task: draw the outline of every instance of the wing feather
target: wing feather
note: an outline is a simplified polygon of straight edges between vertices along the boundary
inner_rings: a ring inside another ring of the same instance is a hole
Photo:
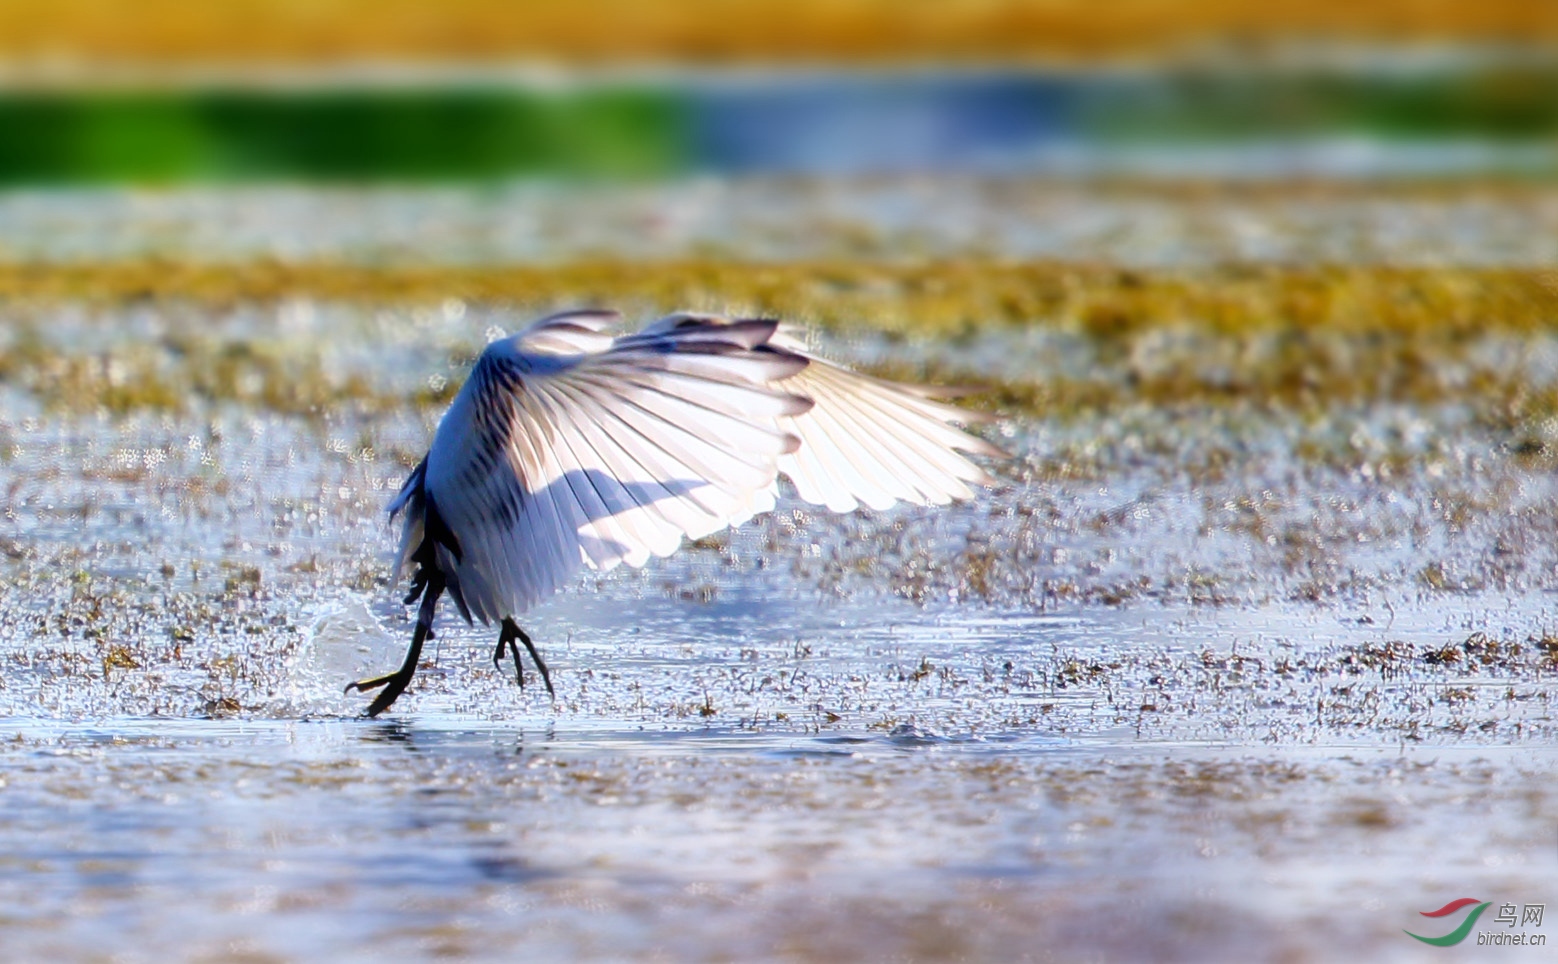
[[[955,426],[988,419],[936,400],[936,390],[898,384],[858,373],[811,355],[781,335],[780,350],[803,356],[810,362],[803,371],[778,383],[784,388],[812,399],[817,404],[808,413],[780,418],[780,428],[801,438],[801,449],[780,459],[780,471],[794,481],[801,498],[837,511],[850,511],[862,504],[880,510],[899,500],[926,505],[971,497],[970,483],[989,485],[995,480],[961,453],[1003,458],[1005,451]]]
[[[900,491],[917,493],[918,497],[904,496],[911,501],[943,504],[953,498],[969,498],[972,494],[959,476],[960,465],[971,465],[957,455],[953,448],[962,434],[939,422],[922,421],[911,425],[904,420],[905,405],[884,393],[877,385],[861,384],[852,398],[835,396],[845,410],[850,412],[856,422],[882,434],[881,445],[903,468],[903,474],[895,476],[903,485]],[[975,467],[974,478],[983,480],[989,478]],[[844,405],[853,400],[855,407]]]
[[[796,454],[781,461],[781,471],[795,481],[800,474],[808,480],[810,491],[798,485],[798,493],[808,502],[826,505],[831,511],[848,512],[858,507],[858,501],[876,509],[886,509],[896,501],[889,481],[876,478],[876,472],[882,468],[880,459],[862,458],[862,446],[852,444],[855,433],[840,423],[832,406],[825,405],[819,410],[815,409],[804,425],[794,426],[798,432],[804,431],[802,447]]]
[[[464,613],[489,622],[519,613],[554,591],[583,565],[603,570],[671,554],[686,537],[699,538],[773,507],[776,475],[790,475],[803,499],[839,510],[886,507],[900,500],[930,505],[969,496],[971,484],[992,481],[964,455],[1005,455],[957,426],[980,418],[937,400],[946,393],[872,379],[816,358],[780,336],[775,321],[675,314],[634,334],[612,337],[613,312],[576,312],[546,317],[518,335],[488,345],[436,432],[431,451],[392,505],[407,514],[402,559],[430,530],[421,516],[434,506],[451,539],[436,556]]]
[[[680,541],[681,534],[662,517],[646,515],[640,511],[646,501],[672,500],[669,492],[624,458],[620,444],[590,431],[597,415],[583,399],[569,399],[560,392],[551,416],[565,427],[557,433],[562,444],[567,446],[573,464],[600,466],[605,478],[587,472],[568,477],[585,511],[579,528],[582,552],[587,563],[604,570],[623,560],[635,565],[643,565],[649,554],[668,555]],[[647,479],[645,497],[636,497],[624,483]]]
[[[827,382],[820,381],[807,387],[823,409],[823,416],[833,419],[830,434],[836,445],[853,454],[848,464],[858,473],[869,478],[875,490],[883,494],[885,503],[866,503],[876,509],[885,508],[900,500],[913,500],[917,493],[910,483],[910,469],[883,439],[888,427],[860,418],[860,413],[850,407]]]
[[[615,426],[631,436],[638,431],[608,408],[598,407],[592,412],[596,419],[581,419],[581,430],[595,442],[597,450],[608,453],[605,462],[619,480],[635,480],[636,514],[659,528],[696,538],[718,529],[732,513],[729,495],[717,485],[672,493],[659,481],[691,477],[694,472],[663,448],[645,445],[630,449],[605,430]],[[652,551],[657,555],[667,555],[679,544],[679,536],[676,542],[663,546],[657,543]],[[597,561],[601,568],[610,568],[609,564]]]
[[[665,447],[656,445],[637,428],[593,395],[580,393],[575,399],[581,414],[578,420],[580,431],[602,455],[606,465],[615,479],[624,484],[622,498],[636,506],[654,506],[670,521],[672,511],[683,507],[708,514],[713,512],[695,490],[673,497],[664,480],[692,477],[693,471]]]

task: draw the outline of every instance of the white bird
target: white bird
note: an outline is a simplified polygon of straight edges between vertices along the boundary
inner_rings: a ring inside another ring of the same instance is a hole
[[[407,605],[421,598],[417,623],[403,663],[394,673],[349,684],[346,691],[383,688],[365,712],[374,717],[397,700],[414,675],[441,594],[447,591],[465,620],[501,625],[493,664],[511,654],[520,686],[524,677],[515,641],[523,642],[551,694],[547,665],[515,619],[586,566],[603,571],[670,555],[681,543],[745,521],[775,505],[777,475],[788,476],[801,499],[842,513],[863,505],[882,510],[900,501],[933,506],[973,496],[969,484],[990,485],[995,480],[960,453],[1005,458],[1003,450],[954,426],[989,419],[942,402],[945,391],[882,381],[810,355],[777,321],[682,313],[660,319],[638,333],[614,337],[606,331],[619,317],[612,311],[576,311],[551,316],[487,347],[436,430],[432,445],[390,506],[391,518],[405,514],[395,577],[415,565]]]

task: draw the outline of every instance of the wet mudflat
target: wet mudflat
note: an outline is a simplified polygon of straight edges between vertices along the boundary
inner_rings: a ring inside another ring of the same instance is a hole
[[[524,621],[552,664],[558,699],[491,666],[491,635],[445,618],[416,683],[389,720],[363,721],[343,682],[396,665],[411,626],[390,585],[384,505],[422,449],[446,396],[491,330],[515,330],[536,305],[419,292],[403,301],[298,294],[213,301],[197,291],[136,297],[14,296],[0,415],[0,568],[0,947],[21,960],[602,959],[1138,959],[1419,957],[1424,911],[1458,898],[1558,904],[1558,504],[1551,335],[1540,323],[1494,319],[1481,336],[1332,326],[1292,345],[1258,319],[1176,322],[1035,316],[1030,323],[916,330],[916,292],[874,294],[904,304],[894,338],[824,323],[818,342],[846,361],[999,383],[972,403],[1008,416],[990,436],[1015,453],[996,488],[966,506],[833,517],[792,501],[740,531],[707,539],[645,570],[587,576]],[[1497,206],[1484,227],[1544,216],[1541,192]],[[1099,234],[1098,258],[1140,268],[1173,260],[1138,257]],[[1273,251],[1301,250],[1307,231],[1269,220]],[[1527,247],[1493,265],[1540,266],[1545,253]],[[1413,206],[1430,223],[1450,202],[1424,194]],[[1160,280],[1109,282],[1136,299]],[[1167,205],[1170,240],[1193,230]],[[1085,372],[1088,387],[1042,393]]]

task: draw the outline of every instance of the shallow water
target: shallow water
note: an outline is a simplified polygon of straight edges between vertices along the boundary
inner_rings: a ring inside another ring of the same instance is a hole
[[[513,955],[696,958],[982,957],[994,958],[1310,956],[1353,946],[1379,958],[1417,956],[1398,929],[1453,890],[1534,903],[1550,888],[1554,841],[1534,839],[1551,827],[1551,752],[1302,749],[1246,750],[1058,744],[990,749],[893,738],[756,738],[719,729],[657,734],[553,731],[424,712],[408,722],[155,723],[134,719],[20,732],[4,751],[8,834],[0,878],[11,959],[405,959],[440,956],[511,960]]]
[[[558,699],[490,664],[492,634],[444,614],[415,683],[388,720],[366,721],[343,683],[397,665],[411,626],[389,578],[386,502],[426,444],[437,409],[410,400],[431,379],[454,379],[488,332],[523,322],[507,307],[442,305],[18,305],[53,357],[102,367],[104,383],[142,345],[197,334],[313,360],[321,380],[367,377],[395,404],[298,413],[244,396],[114,416],[5,384],[0,405],[0,945],[7,960],[789,959],[1418,959],[1424,947],[1402,934],[1449,931],[1418,914],[1465,895],[1502,904],[1558,903],[1558,503],[1550,457],[1492,434],[1453,397],[1436,406],[1367,401],[1305,414],[1235,405],[1174,412],[1139,404],[1067,419],[1017,418],[990,432],[1016,455],[993,490],[962,506],[832,517],[791,501],[739,531],[707,539],[643,570],[588,575],[523,620],[551,664]],[[821,342],[841,357],[878,363],[940,357],[964,369],[1032,379],[1102,364],[1065,332],[1003,328],[936,343],[855,337]],[[1475,364],[1553,381],[1552,345],[1541,333],[1464,345]],[[156,198],[197,222],[206,199]],[[1500,225],[1546,214],[1496,206]],[[1507,259],[1548,257],[1536,240]],[[321,240],[355,257],[354,239]]]

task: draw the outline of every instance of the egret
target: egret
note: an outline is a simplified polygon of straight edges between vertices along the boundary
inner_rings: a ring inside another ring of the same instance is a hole
[[[613,336],[617,313],[591,310],[554,314],[487,346],[435,431],[431,446],[390,505],[390,517],[404,516],[394,579],[413,566],[407,606],[421,599],[415,629],[402,665],[392,673],[351,683],[346,691],[382,688],[365,711],[372,718],[393,704],[414,676],[440,597],[446,592],[466,621],[500,626],[493,664],[511,655],[520,687],[525,679],[516,643],[523,643],[549,693],[555,695],[545,661],[515,619],[586,566],[603,571],[670,555],[685,538],[699,538],[774,508],[779,474],[790,478],[800,499],[843,513],[863,505],[880,511],[900,501],[932,506],[972,497],[971,485],[995,481],[966,455],[1005,457],[1005,451],[959,428],[988,418],[947,404],[948,391],[883,381],[818,358],[780,322],[680,312],[634,333]]]

